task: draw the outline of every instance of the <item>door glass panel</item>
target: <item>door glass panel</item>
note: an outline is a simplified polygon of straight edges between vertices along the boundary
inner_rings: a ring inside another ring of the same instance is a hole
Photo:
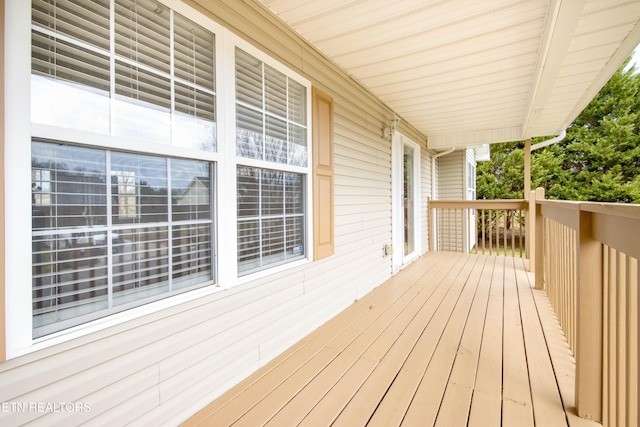
[[[414,197],[414,150],[408,146],[404,146],[403,163],[403,192],[404,230],[404,256],[408,255],[414,252],[415,248],[415,238]]]

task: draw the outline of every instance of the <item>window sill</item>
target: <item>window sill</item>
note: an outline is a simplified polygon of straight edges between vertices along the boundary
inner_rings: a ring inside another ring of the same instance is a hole
[[[225,289],[219,285],[213,284],[212,285],[190,291],[134,308],[99,319],[89,322],[42,337],[33,340],[31,347],[17,352],[10,357],[13,358],[35,352],[80,338],[85,337],[128,322],[168,309],[217,293]],[[86,342],[82,342],[77,345],[82,345]]]

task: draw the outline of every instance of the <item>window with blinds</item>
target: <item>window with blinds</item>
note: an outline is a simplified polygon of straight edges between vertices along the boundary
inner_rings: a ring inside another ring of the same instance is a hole
[[[302,174],[241,166],[237,167],[238,213],[238,270],[240,276],[280,264],[303,258],[305,253],[304,248],[305,242],[304,175]]]
[[[37,337],[188,290],[212,284],[214,279],[212,201],[213,176],[212,165],[206,162],[127,153],[35,141],[32,145],[32,254],[33,334]]]
[[[238,272],[240,276],[305,257],[306,228],[305,195],[306,172],[297,173],[291,170],[306,168],[308,163],[307,142],[307,88],[290,77],[240,49],[236,48],[235,74],[236,88],[236,153],[239,164],[237,168],[237,225]],[[264,165],[264,169],[242,165],[244,159],[250,159]]]
[[[142,139],[207,151],[216,151],[215,35],[208,30],[153,0],[32,0],[32,121],[36,123]]]
[[[307,259],[309,163],[308,105],[309,83],[267,58],[259,59],[241,49],[216,52],[216,37],[204,19],[176,5],[185,16],[154,0],[32,0],[31,54],[32,190],[32,298],[33,338],[37,338],[154,301],[217,283],[216,238],[221,246],[237,245],[237,275],[243,276],[297,260]],[[224,128],[230,149],[217,154],[217,102],[228,111]],[[228,205],[234,195],[215,191],[215,171],[226,177],[236,177],[237,205]],[[237,224],[237,231],[217,233],[214,204],[221,195],[220,210]],[[223,82],[236,88],[217,96],[216,66],[235,80]]]
[[[240,49],[236,47],[236,152],[239,157],[263,160],[269,162],[305,167],[307,164],[306,87]]]

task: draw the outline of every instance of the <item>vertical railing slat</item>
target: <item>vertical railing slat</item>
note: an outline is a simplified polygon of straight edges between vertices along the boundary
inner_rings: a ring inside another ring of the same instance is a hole
[[[616,402],[617,422],[619,426],[627,426],[626,413],[626,382],[627,378],[626,371],[627,366],[626,363],[627,344],[626,337],[626,301],[627,297],[626,290],[626,284],[627,280],[626,276],[627,260],[627,256],[622,253],[618,252],[618,258],[617,260],[618,266],[616,274],[617,278],[616,326],[615,324],[617,335],[617,385]]]
[[[638,426],[640,422],[638,415],[638,383],[640,379],[638,376],[638,348],[639,344],[638,337],[638,287],[639,283],[638,278],[638,260],[630,257],[627,264],[627,277],[628,293],[626,301],[627,303],[627,353],[626,357],[627,369],[627,399],[626,403],[627,411],[627,421],[629,426]]]
[[[489,208],[489,222],[488,220],[489,228],[489,255],[493,255],[493,227],[493,210]]]

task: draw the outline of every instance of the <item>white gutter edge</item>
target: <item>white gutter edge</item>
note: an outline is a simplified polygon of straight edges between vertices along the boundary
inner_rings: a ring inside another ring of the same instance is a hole
[[[551,145],[557,143],[561,141],[565,138],[566,134],[566,129],[564,129],[559,135],[553,138],[543,141],[531,146],[531,151]]]
[[[431,179],[431,196],[432,200],[435,200],[435,188],[436,190],[435,181],[435,167],[436,159],[440,157],[451,153],[457,148],[454,146],[449,150],[439,153],[433,156],[432,155],[431,174],[432,174]]]

